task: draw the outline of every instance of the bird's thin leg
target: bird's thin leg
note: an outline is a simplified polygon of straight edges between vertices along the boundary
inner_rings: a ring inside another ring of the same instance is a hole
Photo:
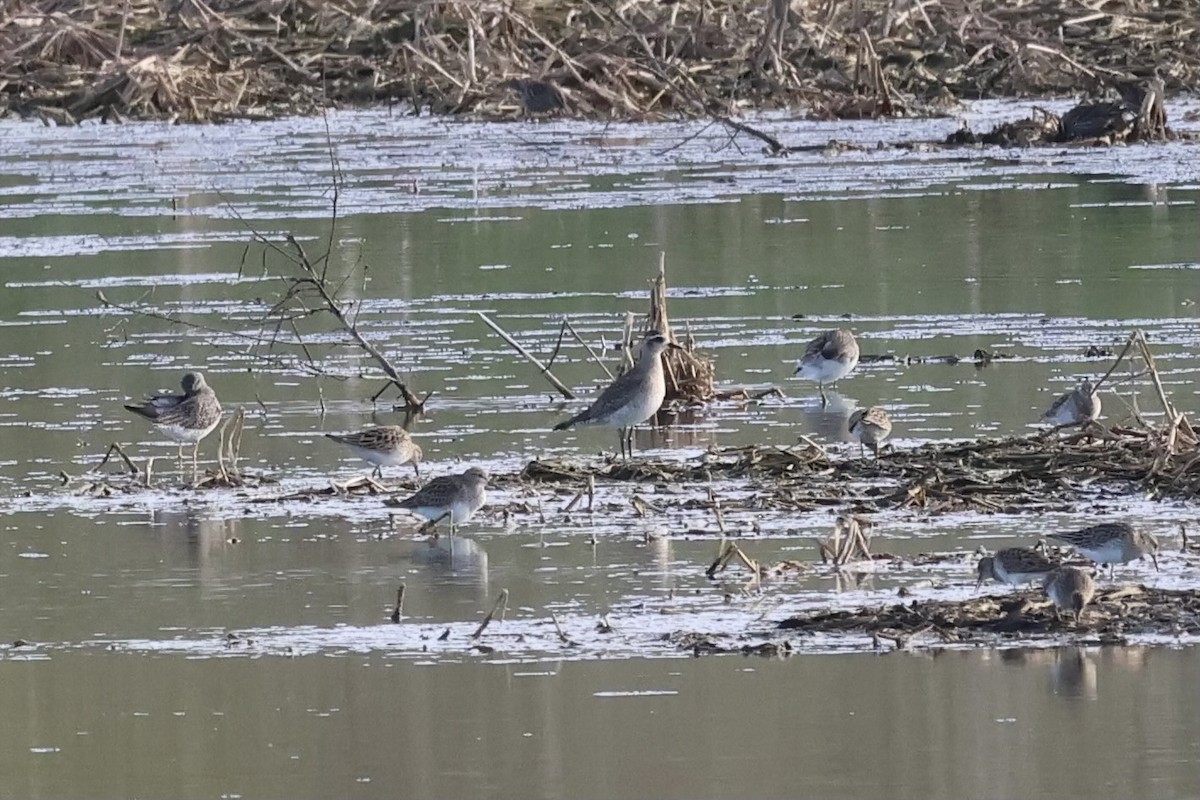
[[[371,474],[371,477],[377,477],[382,481],[382,469],[381,465],[376,465]]]
[[[828,401],[824,388],[824,384],[819,383],[819,388],[822,404],[821,402],[822,408],[827,407]]]
[[[631,426],[626,430],[627,444],[627,449],[630,460],[633,458],[634,436],[635,426]]]
[[[180,443],[177,450],[177,465],[181,481],[184,474],[184,469],[183,452],[184,444]]]
[[[414,461],[410,463],[412,463],[414,470],[415,477],[419,479],[419,462]]]
[[[199,442],[196,442],[193,447],[193,455],[192,464],[193,468],[192,481],[194,485],[198,479],[198,450]]]

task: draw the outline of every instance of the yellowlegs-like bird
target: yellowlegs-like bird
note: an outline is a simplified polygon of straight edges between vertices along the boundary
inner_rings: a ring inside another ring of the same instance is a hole
[[[179,444],[178,457],[181,473],[183,460],[183,445],[193,444],[193,483],[197,477],[197,455],[199,442],[215,429],[221,420],[222,409],[216,394],[199,372],[187,372],[181,380],[183,395],[165,394],[152,396],[140,404],[125,404],[126,409],[152,422],[156,428],[170,439]]]

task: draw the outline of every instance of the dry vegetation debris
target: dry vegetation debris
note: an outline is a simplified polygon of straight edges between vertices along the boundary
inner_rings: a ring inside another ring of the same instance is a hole
[[[520,105],[505,81],[535,79],[553,84],[567,112],[579,117],[621,119],[724,115],[743,108],[801,107],[819,116],[862,117],[907,113],[947,100],[1112,91],[1161,79],[1168,93],[1200,85],[1200,33],[1194,0],[1110,0],[1098,3],[869,0],[689,0],[457,1],[393,0],[11,0],[0,5],[0,107],[61,122],[129,117],[205,121],[314,112],[328,106],[400,101],[437,113],[516,114]]]

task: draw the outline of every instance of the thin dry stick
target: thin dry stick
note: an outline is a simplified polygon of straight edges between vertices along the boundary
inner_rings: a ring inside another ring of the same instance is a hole
[[[497,333],[500,337],[520,354],[540,370],[549,383],[567,399],[578,399],[575,394],[553,375],[549,368],[529,352],[483,312],[476,312],[480,319]]]
[[[550,615],[558,637],[564,644],[572,644],[572,642],[563,630],[555,613],[551,610]]]
[[[479,626],[469,638],[478,639],[496,614],[497,610],[502,608],[500,617],[503,622],[504,609],[506,610],[509,593],[508,589],[502,589],[493,606]]]
[[[583,339],[573,327],[568,320],[564,319],[563,324],[576,340],[580,344],[585,348],[592,360],[600,366],[610,380],[616,379],[613,374],[595,352]]]

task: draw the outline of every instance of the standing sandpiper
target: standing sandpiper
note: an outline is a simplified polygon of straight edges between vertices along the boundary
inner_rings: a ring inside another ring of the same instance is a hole
[[[396,466],[411,463],[415,473],[419,478],[419,463],[424,455],[420,447],[415,443],[408,432],[399,425],[368,428],[360,432],[342,435],[327,433],[326,437],[349,447],[355,455],[376,466],[371,475],[382,478],[382,467],[387,466]]]
[[[152,396],[140,405],[125,405],[126,409],[150,421],[166,436],[179,444],[178,459],[181,474],[183,467],[183,445],[189,443],[193,445],[193,484],[197,478],[197,455],[199,442],[215,429],[221,420],[222,408],[215,393],[199,372],[184,373],[181,383],[184,395],[164,394]]]
[[[1073,612],[1076,624],[1078,624],[1084,607],[1092,601],[1095,593],[1095,583],[1090,573],[1078,567],[1064,566],[1051,571],[1043,580],[1043,588],[1055,607],[1055,615],[1060,618],[1060,611],[1066,609]]]
[[[489,479],[487,471],[479,467],[471,467],[459,475],[440,476],[432,480],[414,494],[394,505],[408,510],[428,520],[430,525],[449,517],[452,533],[459,524],[467,522],[486,501],[486,485]]]
[[[650,331],[642,342],[636,364],[610,384],[586,410],[571,418],[554,426],[555,431],[567,429],[573,426],[599,426],[619,429],[621,452],[622,457],[632,456],[632,443],[633,427],[655,416],[666,396],[666,384],[661,355],[669,347],[678,347],[656,331]]]
[[[851,436],[860,443],[860,456],[865,454],[864,447],[869,446],[872,450],[877,461],[881,443],[890,435],[892,428],[892,422],[890,416],[882,406],[873,406],[867,409],[858,409],[851,414],[848,424],[848,430]]]
[[[1097,419],[1101,411],[1101,399],[1089,378],[1085,379],[1079,387],[1058,397],[1041,418],[1043,422],[1048,422],[1057,427],[1083,425]]]
[[[825,385],[834,383],[851,372],[858,363],[860,355],[859,347],[853,334],[848,329],[837,329],[825,332],[807,345],[803,356],[798,363],[795,374],[818,383],[823,407],[828,401],[825,394]]]
[[[1043,581],[1048,574],[1058,566],[1051,562],[1037,551],[1029,548],[1014,547],[999,550],[992,556],[985,556],[978,561],[977,573],[978,577],[976,589],[988,578],[1004,583],[1018,586]]]
[[[1151,535],[1136,529],[1126,522],[1104,523],[1075,531],[1047,534],[1048,538],[1054,539],[1073,546],[1079,553],[1096,563],[1110,565],[1110,579],[1115,571],[1115,564],[1137,560],[1145,555],[1149,555],[1157,572],[1159,568],[1157,557],[1159,542]]]

